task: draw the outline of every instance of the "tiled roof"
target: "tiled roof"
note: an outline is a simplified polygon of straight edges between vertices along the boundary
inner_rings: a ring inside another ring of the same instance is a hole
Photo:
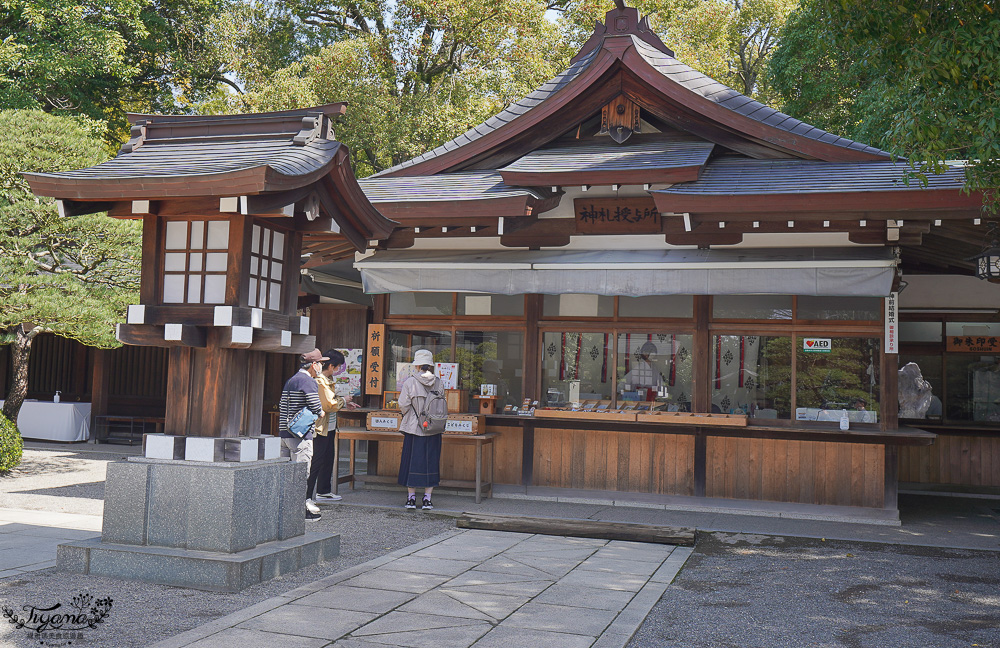
[[[728,109],[745,116],[795,135],[850,149],[882,156],[891,157],[889,153],[862,143],[838,136],[800,121],[739,93],[725,85],[710,78],[648,44],[636,36],[632,36],[633,43],[637,52],[662,75],[687,89]]]
[[[496,170],[451,173],[425,176],[381,177],[369,177],[358,182],[370,201],[374,204],[394,202],[422,202],[427,201],[444,202],[478,200],[527,196],[542,200],[544,195],[532,189],[523,187],[512,187],[504,184],[500,175]]]
[[[591,140],[581,143],[562,144],[535,150],[503,168],[500,172],[543,173],[583,171],[617,171],[700,166],[705,163],[714,147],[713,143],[689,137],[650,136],[634,135],[626,143],[618,144],[609,138],[599,142]]]
[[[906,191],[962,188],[964,181],[964,167],[953,167],[939,175],[928,175],[926,187],[914,178],[907,185],[903,180],[910,168],[906,163],[880,162],[861,162],[837,163],[803,160],[758,160],[741,158],[717,158],[708,164],[697,181],[676,184],[666,189],[651,192],[678,195],[717,195],[815,193],[838,192]]]

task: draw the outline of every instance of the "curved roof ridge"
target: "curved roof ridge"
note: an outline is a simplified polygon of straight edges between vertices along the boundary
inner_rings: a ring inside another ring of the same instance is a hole
[[[423,154],[374,174],[370,177],[378,177],[404,169],[434,158],[476,140],[521,117],[556,93],[577,77],[590,65],[602,49],[597,47],[585,56],[551,79],[542,84],[535,90],[482,123],[471,128],[464,133]]]
[[[631,37],[637,53],[661,74],[689,91],[722,107],[785,132],[845,148],[887,157],[893,159],[892,154],[864,143],[848,139],[807,124],[811,130],[802,129],[803,122],[738,92],[670,56],[633,34]]]

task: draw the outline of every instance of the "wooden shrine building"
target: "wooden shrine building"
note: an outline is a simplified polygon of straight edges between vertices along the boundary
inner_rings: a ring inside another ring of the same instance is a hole
[[[633,8],[613,9],[564,72],[497,115],[432,151],[359,182],[358,193],[335,143],[314,135],[301,112],[287,113],[280,140],[288,167],[229,171],[244,189],[202,196],[196,212],[229,219],[228,237],[254,237],[250,222],[285,232],[288,258],[307,254],[297,296],[292,272],[283,274],[277,309],[248,265],[227,275],[222,301],[212,306],[184,304],[189,320],[162,319],[159,308],[176,271],[161,266],[143,279],[143,310],[132,310],[122,339],[144,341],[178,335],[185,340],[238,337],[218,324],[219,306],[232,306],[232,326],[252,327],[264,366],[264,419],[284,371],[272,353],[284,333],[314,335],[318,347],[364,348],[368,324],[384,326],[386,341],[378,372],[381,385],[360,415],[342,414],[341,428],[366,426],[366,414],[389,405],[415,349],[429,348],[439,362],[457,364],[458,408],[479,415],[495,449],[493,481],[524,490],[568,488],[630,493],[670,503],[741,500],[763,508],[774,502],[832,507],[871,520],[895,520],[898,488],[1000,491],[1000,286],[975,279],[972,258],[988,238],[980,194],[963,192],[963,167],[908,184],[906,162],[875,148],[823,131],[748,98],[681,63]],[[55,178],[33,178],[33,189],[63,198],[67,214],[97,208],[156,227],[191,218],[187,193],[161,205],[113,174],[93,182],[83,176],[58,181],[78,193],[52,194]],[[915,361],[934,392],[922,419],[898,419],[897,370]],[[196,127],[215,137],[211,118],[137,118],[132,156],[155,151],[164,134]],[[102,411],[133,408],[154,396],[132,397],[82,356],[78,395],[111,399]],[[471,447],[445,444],[442,468],[445,478],[469,480],[476,474]],[[368,472],[390,479],[398,468],[398,442],[369,444]],[[197,177],[175,160],[161,186],[194,186]],[[110,352],[118,368],[129,372],[135,349]],[[351,206],[333,202],[333,194],[351,197]],[[173,349],[166,364],[185,360]],[[60,387],[38,383],[35,394]],[[263,199],[264,186],[282,199]]]
[[[485,415],[486,430],[496,433],[496,482],[512,485],[645,493],[679,502],[710,498],[841,506],[871,519],[895,519],[898,476],[916,462],[934,462],[935,435],[919,421],[898,421],[896,376],[909,325],[897,321],[908,252],[920,249],[922,236],[979,223],[982,195],[963,193],[961,166],[921,183],[904,181],[908,165],[878,149],[828,133],[754,101],[682,64],[632,8],[612,9],[566,71],[491,119],[432,151],[360,182],[379,211],[401,224],[374,252],[356,260],[365,293],[374,295],[372,321],[385,325],[388,337],[385,390],[398,390],[395,373],[417,348],[430,348],[439,361],[458,364],[458,388],[479,395],[483,384],[499,392],[495,413]],[[991,431],[983,438],[981,455],[997,462],[979,472],[983,485],[1000,486],[1000,447]],[[471,450],[445,447],[445,469],[471,479]],[[380,449],[369,471],[395,475],[398,443]],[[991,285],[963,276],[981,293]],[[481,398],[462,405],[475,412]]]

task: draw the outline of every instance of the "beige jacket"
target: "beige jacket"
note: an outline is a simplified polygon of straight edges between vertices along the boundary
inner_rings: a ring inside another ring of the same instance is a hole
[[[345,406],[346,402],[344,398],[339,396],[335,393],[333,381],[321,374],[316,377],[318,390],[324,414],[317,420],[314,431],[316,435],[323,436],[327,435],[331,420],[335,421],[336,417],[331,417],[330,414],[335,413]]]

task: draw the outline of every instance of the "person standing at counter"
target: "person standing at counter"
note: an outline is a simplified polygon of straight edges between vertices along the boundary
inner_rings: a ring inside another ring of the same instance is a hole
[[[651,342],[647,341],[639,349],[639,358],[628,373],[626,373],[618,390],[630,391],[635,390],[659,390],[663,383],[663,378],[660,372],[653,364],[651,359],[657,352],[657,347]],[[644,396],[640,400],[648,400]]]
[[[444,390],[441,380],[434,373],[434,357],[429,350],[421,349],[415,352],[413,364],[418,371],[402,385],[398,400],[400,410],[403,414],[400,429],[404,436],[398,480],[399,484],[407,487],[408,493],[405,508],[416,509],[416,488],[424,488],[421,508],[425,510],[434,509],[431,498],[433,489],[440,481],[439,469],[442,444],[442,433],[428,432],[420,427],[418,412],[423,412],[432,398],[444,398]]]

